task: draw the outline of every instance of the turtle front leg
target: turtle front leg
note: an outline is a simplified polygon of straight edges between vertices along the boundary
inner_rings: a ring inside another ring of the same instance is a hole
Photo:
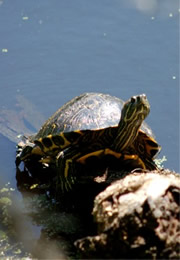
[[[80,156],[82,154],[78,152],[77,149],[70,147],[72,148],[68,148],[58,153],[58,154],[56,157],[57,177],[57,188],[60,186],[62,192],[68,191],[72,189],[72,185],[75,183],[76,177],[76,169],[75,164],[76,158]]]

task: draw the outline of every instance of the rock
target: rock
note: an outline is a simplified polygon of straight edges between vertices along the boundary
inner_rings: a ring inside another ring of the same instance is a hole
[[[109,258],[128,259],[179,259],[180,237],[180,224],[179,219],[180,209],[179,205],[180,185],[180,175],[167,171],[162,171],[142,173],[133,173],[120,180],[115,181],[102,192],[97,195],[94,202],[93,214],[95,222],[97,223],[97,234],[77,240],[75,244],[78,249],[81,258],[87,258],[91,259],[98,258],[105,259]]]

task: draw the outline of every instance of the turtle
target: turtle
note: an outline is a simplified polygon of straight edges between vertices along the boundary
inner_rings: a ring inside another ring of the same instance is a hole
[[[96,158],[100,159],[109,156],[122,163],[125,162],[136,168],[151,170],[158,169],[154,161],[161,148],[157,142],[150,127],[144,121],[150,111],[150,106],[147,98],[145,94],[133,96],[125,102],[121,99],[108,94],[88,92],[76,97],[71,100],[61,107],[43,124],[38,133],[32,136],[26,138],[25,144],[20,143],[16,158],[16,162],[17,168],[22,161],[26,164],[32,157],[37,156],[42,164],[54,165],[57,170],[57,174],[60,180],[62,190],[70,190],[77,176],[76,167],[77,164],[86,165],[89,160]]]

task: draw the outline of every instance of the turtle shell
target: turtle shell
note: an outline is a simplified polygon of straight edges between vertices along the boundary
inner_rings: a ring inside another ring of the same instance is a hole
[[[22,160],[26,164],[31,163],[31,157],[37,156],[38,161],[44,165],[48,165],[52,164],[57,169],[61,184],[62,191],[64,186],[71,187],[72,181],[75,176],[74,165],[91,165],[94,158],[99,161],[104,155],[104,161],[106,166],[105,160],[113,164],[117,162],[118,165],[122,163],[122,170],[125,167],[134,169],[139,168],[148,169],[152,170],[157,168],[153,160],[159,150],[159,146],[154,138],[151,128],[143,121],[140,129],[133,143],[123,151],[115,151],[110,147],[113,135],[115,139],[121,117],[122,108],[124,108],[124,101],[116,97],[111,96],[107,94],[97,93],[86,93],[74,98],[68,102],[54,113],[42,126],[37,134],[26,139],[24,144],[20,145],[16,158],[16,165],[18,166]],[[59,169],[65,173],[60,174]],[[98,142],[100,138],[102,142]]]
[[[72,132],[76,130],[97,130],[109,127],[119,126],[118,125],[121,115],[121,111],[124,104],[124,101],[116,97],[107,94],[97,93],[84,93],[68,102],[56,111],[42,126],[38,133],[31,138],[32,141],[45,137],[49,135],[56,135],[62,132]],[[140,129],[148,136],[154,137],[151,128],[144,122],[143,122]]]

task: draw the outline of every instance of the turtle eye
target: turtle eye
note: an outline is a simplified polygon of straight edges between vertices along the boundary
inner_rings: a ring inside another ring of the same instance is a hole
[[[136,99],[134,96],[132,97],[131,98],[131,103],[135,103]]]
[[[137,96],[137,102],[139,103],[141,101],[141,97],[139,96]]]

